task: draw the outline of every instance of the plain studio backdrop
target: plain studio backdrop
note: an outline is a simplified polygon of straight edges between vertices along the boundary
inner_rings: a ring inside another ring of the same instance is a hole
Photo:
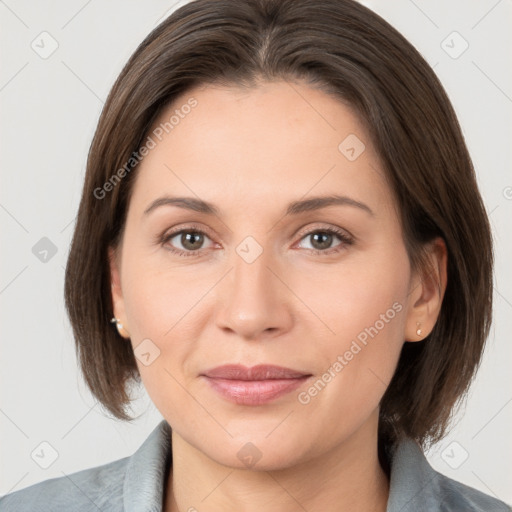
[[[141,1],[56,0],[50,1],[7,0],[0,2],[2,62],[0,69],[1,136],[1,166],[0,212],[2,255],[0,275],[1,352],[0,387],[0,496],[38,482],[102,464],[133,454],[161,418],[142,387],[132,410],[141,417],[130,425],[108,417],[89,393],[78,371],[73,339],[63,302],[64,271],[84,176],[87,153],[105,98],[120,70],[137,46],[156,25],[186,1],[175,3],[161,0]],[[511,42],[512,0],[408,0],[363,2],[392,24],[420,51],[439,77],[455,107],[478,175],[478,180],[490,218],[496,245],[496,285],[494,322],[482,364],[465,406],[450,434],[428,452],[428,460],[440,472],[512,504],[512,386],[510,377],[512,317],[512,291],[510,222],[512,218],[511,132],[512,118]]]

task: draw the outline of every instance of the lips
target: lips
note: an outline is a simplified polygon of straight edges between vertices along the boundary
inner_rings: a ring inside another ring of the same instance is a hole
[[[258,365],[250,368],[240,365],[224,365],[205,371],[201,376],[205,378],[214,390],[226,399],[240,405],[262,405],[294,390],[312,375],[310,374],[284,367],[272,365]]]
[[[234,380],[253,381],[276,379],[291,379],[303,377],[310,374],[279,366],[271,365],[258,365],[250,368],[240,365],[224,365],[212,369],[205,372],[204,375],[208,377]]]

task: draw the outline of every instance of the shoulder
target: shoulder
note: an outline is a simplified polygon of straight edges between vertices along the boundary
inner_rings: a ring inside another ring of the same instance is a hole
[[[162,502],[167,471],[172,463],[171,429],[165,420],[162,420],[137,450],[130,456],[105,464],[41,482],[15,492],[6,495],[0,499],[0,512],[71,512],[76,511],[141,512],[158,510]]]
[[[399,443],[391,457],[390,493],[387,512],[416,512],[420,510],[427,510],[431,512],[511,512],[512,508],[500,500],[450,478],[433,469],[427,460],[421,448],[414,440],[406,438]]]
[[[74,510],[89,511],[107,510],[111,512],[123,510],[123,485],[129,456],[103,465],[79,471],[71,474],[41,482],[7,495],[0,499],[0,512],[68,512]]]
[[[461,483],[435,471],[436,477],[435,488],[439,494],[439,500],[443,507],[439,510],[445,511],[464,512],[511,512],[512,508],[502,501],[478,490]]]

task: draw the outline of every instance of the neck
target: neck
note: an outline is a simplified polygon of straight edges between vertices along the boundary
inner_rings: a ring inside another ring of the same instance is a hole
[[[249,512],[269,509],[290,512],[300,510],[329,512],[340,511],[362,512],[366,511],[385,512],[389,493],[389,481],[378,460],[376,428],[372,440],[368,439],[368,432],[357,432],[327,452],[288,468],[268,471],[232,468],[218,463],[191,445],[173,430],[172,437],[173,465],[169,473],[164,512],[179,512],[207,510],[213,512],[227,512],[243,510]]]

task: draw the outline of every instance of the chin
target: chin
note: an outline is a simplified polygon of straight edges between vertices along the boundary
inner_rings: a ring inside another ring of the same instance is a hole
[[[299,462],[304,447],[303,436],[292,436],[288,434],[282,437],[272,434],[268,438],[268,430],[259,434],[251,435],[246,434],[227,439],[227,434],[223,439],[215,439],[203,447],[196,445],[206,456],[218,463],[231,468],[261,471],[279,470],[291,467]]]

